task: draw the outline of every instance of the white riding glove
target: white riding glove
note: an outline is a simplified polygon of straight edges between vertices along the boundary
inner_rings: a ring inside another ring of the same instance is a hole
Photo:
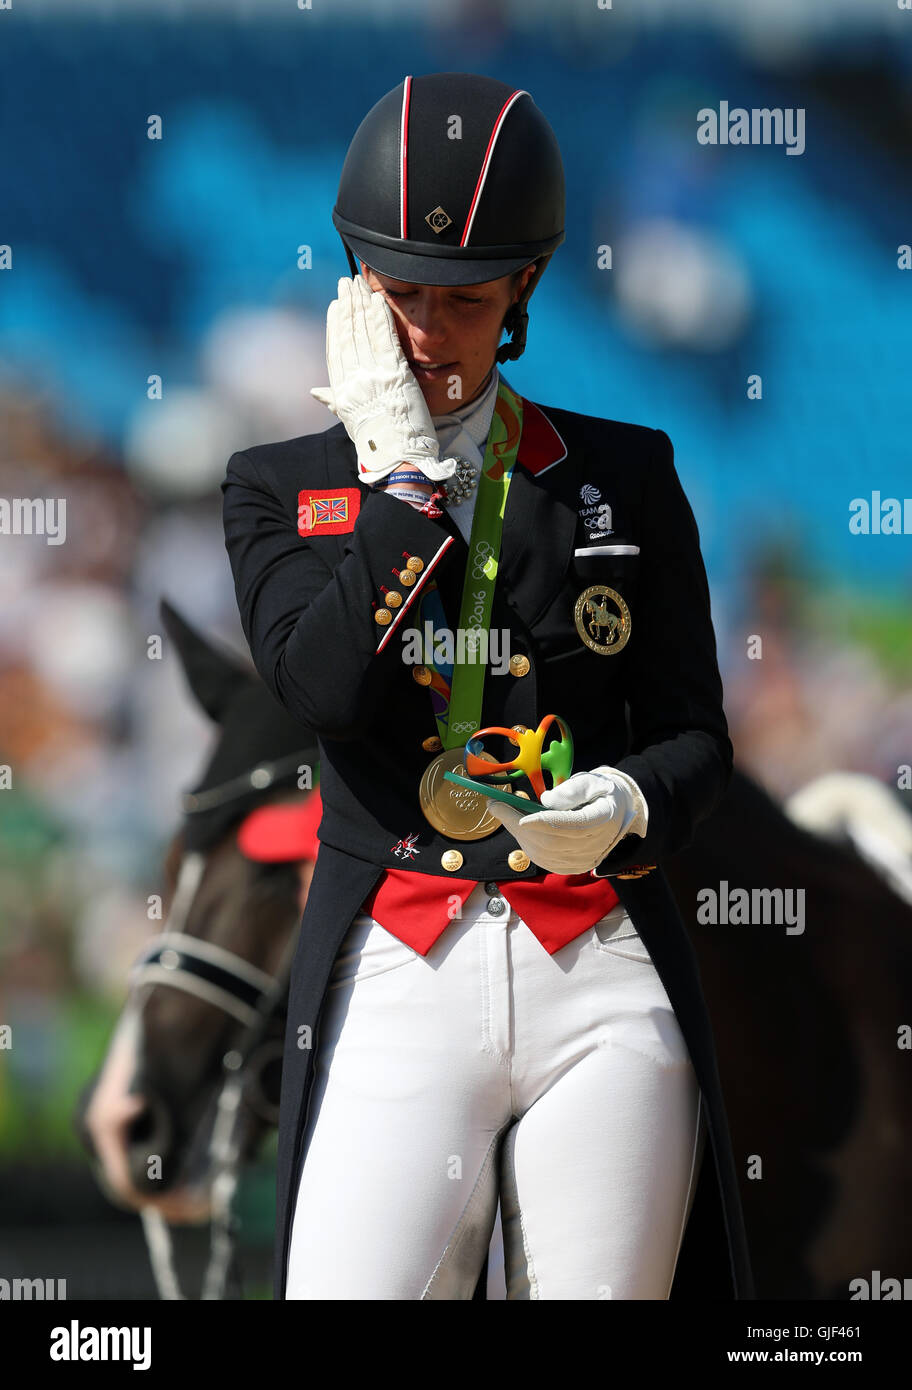
[[[372,292],[361,274],[351,279],[343,278],[338,281],[338,298],[330,303],[327,315],[326,356],[330,387],[311,388],[311,394],[338,416],[356,447],[359,479],[372,486],[403,463],[415,464],[434,482],[454,475],[457,461],[453,458],[440,459],[434,424],[419,385],[402,350],[391,309],[381,293]]]
[[[486,803],[491,815],[500,820],[530,859],[542,868],[558,874],[578,874],[593,870],[626,834],[645,835],[648,821],[648,806],[639,785],[628,775],[606,765],[592,771],[577,773],[555,788],[545,791],[541,800],[544,810],[526,815],[503,803],[487,798]]]

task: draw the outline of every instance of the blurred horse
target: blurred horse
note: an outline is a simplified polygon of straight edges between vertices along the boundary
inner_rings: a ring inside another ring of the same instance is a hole
[[[852,1278],[904,1273],[910,1262],[912,1238],[900,1217],[912,1197],[906,1154],[912,1138],[906,1069],[897,1031],[912,1018],[912,906],[848,838],[828,837],[795,823],[755,781],[736,768],[725,798],[696,831],[692,844],[662,863],[695,947],[716,1040],[759,1298],[847,1299]],[[316,754],[256,677],[217,653],[169,609],[167,617],[195,695],[224,726],[215,758],[168,856],[169,932],[195,936],[257,972],[251,984],[276,983],[259,1000],[270,1021],[263,1037],[268,1062],[250,1071],[249,1088],[225,1093],[225,1080],[242,1074],[244,1022],[213,997],[136,975],[141,994],[129,1000],[100,1072],[87,1089],[79,1125],[109,1192],[144,1211],[162,1296],[176,1296],[157,1228],[147,1214],[182,1222],[213,1215],[221,1173],[230,1196],[238,1167],[277,1118],[284,1015],[281,994],[316,853],[317,796],[306,802],[278,784]],[[702,903],[729,891],[803,890],[802,930],[773,920],[706,923]],[[900,857],[910,817],[902,805],[871,778],[867,796],[882,799],[880,823]],[[502,1298],[502,1249],[497,1231],[474,1297]],[[202,837],[191,818],[207,805],[220,815]],[[168,971],[159,938],[139,963]],[[220,1297],[225,1257],[203,1296]],[[219,1115],[236,1126],[229,1144],[219,1140]]]
[[[891,885],[900,897],[912,905],[912,817],[895,793],[874,778],[862,774],[846,772],[831,772],[816,778],[791,795],[785,802],[785,811],[796,824],[856,849]]]
[[[256,674],[204,639],[164,600],[162,615],[195,698],[221,730],[199,785],[184,796],[184,822],[169,844],[164,867],[164,931],[147,943],[132,972],[130,993],[99,1071],[82,1091],[74,1121],[103,1189],[114,1201],[140,1211],[161,1296],[179,1297],[167,1224],[212,1221],[213,1252],[203,1297],[220,1297],[229,1268],[231,1204],[241,1164],[254,1155],[263,1137],[277,1124],[288,975],[318,845],[319,797],[298,784],[311,784],[318,756],[313,738],[276,703]],[[294,850],[284,849],[291,833]]]
[[[902,1217],[912,1199],[912,1178],[907,1157],[912,1140],[907,1053],[901,1046],[902,1031],[912,1020],[912,907],[887,874],[834,829],[839,817],[824,817],[819,789],[807,799],[827,837],[794,822],[757,783],[736,769],[725,799],[697,829],[692,845],[662,863],[693,939],[717,1044],[720,1073],[737,1161],[758,1297],[848,1299],[851,1279],[870,1278],[874,1269],[899,1277],[912,1266],[912,1230]],[[701,922],[708,893],[745,889],[750,896],[787,888],[803,890],[802,931],[770,920],[741,925]],[[873,779],[862,778],[866,800],[877,803],[880,834],[899,853],[912,821],[898,797]],[[865,803],[855,782],[856,807]]]

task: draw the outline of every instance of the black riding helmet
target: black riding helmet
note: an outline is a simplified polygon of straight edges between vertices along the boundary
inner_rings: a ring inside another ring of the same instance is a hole
[[[518,357],[524,349],[528,317],[525,306],[553,251],[564,239],[565,186],[562,159],[554,132],[527,92],[488,77],[463,73],[443,73],[407,78],[369,110],[353,138],[343,166],[333,220],[344,244],[352,275],[359,274],[355,257],[377,272],[405,282],[443,286],[472,284],[498,279],[537,261],[535,272],[505,321],[512,338],[497,350],[497,361]]]

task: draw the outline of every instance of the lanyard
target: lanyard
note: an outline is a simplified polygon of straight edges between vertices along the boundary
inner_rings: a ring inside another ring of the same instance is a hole
[[[420,605],[422,629],[425,633],[424,663],[432,673],[432,704],[443,749],[460,747],[480,725],[484,680],[487,662],[477,658],[486,653],[506,503],[522,429],[522,400],[501,378],[481,472],[472,523],[457,632],[450,642],[451,661],[438,657],[435,665],[433,643],[426,641],[425,615],[431,619],[433,628],[443,612],[435,584]]]

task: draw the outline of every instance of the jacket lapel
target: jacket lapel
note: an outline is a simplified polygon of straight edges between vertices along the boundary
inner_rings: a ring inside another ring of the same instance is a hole
[[[577,512],[573,504],[575,493],[568,485],[567,444],[541,408],[523,397],[523,427],[517,459],[509,489],[504,520],[498,583],[510,592],[526,624],[533,625],[548,606],[566,574],[576,532]]]
[[[443,514],[440,523],[453,538],[455,542],[448,552],[448,563],[438,567],[436,574],[436,581],[444,611],[449,626],[455,630],[458,625],[466,566],[468,558],[468,547],[462,533],[447,508],[442,507]]]

